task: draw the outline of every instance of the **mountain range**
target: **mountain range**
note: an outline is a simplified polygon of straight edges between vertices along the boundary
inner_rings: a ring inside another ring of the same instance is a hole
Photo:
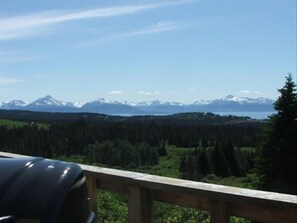
[[[15,100],[0,103],[0,109],[11,110],[45,111],[48,112],[85,112],[98,113],[110,115],[147,115],[170,114],[188,112],[274,112],[273,103],[275,102],[271,99],[261,97],[257,98],[242,97],[238,97],[231,95],[229,95],[221,99],[196,101],[190,104],[186,104],[177,102],[163,102],[158,100],[139,102],[131,102],[127,101],[123,102],[113,101],[107,100],[103,98],[99,98],[93,101],[83,104],[76,102],[66,102],[55,99],[49,95],[48,95],[31,102],[27,102],[20,100]]]

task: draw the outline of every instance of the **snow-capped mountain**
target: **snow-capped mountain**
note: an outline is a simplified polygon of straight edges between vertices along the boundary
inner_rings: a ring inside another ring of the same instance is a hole
[[[29,104],[29,103],[22,100],[12,100],[8,102],[3,102],[0,108],[5,109],[14,109],[21,108]]]
[[[76,107],[74,103],[70,102],[61,101],[63,105],[63,106],[72,107]]]
[[[38,99],[33,102],[28,104],[20,109],[24,110],[35,111],[54,112],[78,112],[78,108],[76,108],[72,102],[66,102],[58,100],[54,98],[49,95],[45,95],[47,96]]]
[[[225,97],[220,99],[210,100],[204,100],[196,101],[192,104],[201,105],[206,105],[208,104],[222,102],[220,103],[227,102],[233,102],[242,104],[247,103],[264,103],[273,104],[274,101],[272,99],[260,97],[256,98],[244,97],[239,97],[232,95],[228,95]]]
[[[260,98],[238,97],[229,95],[220,99],[210,100],[204,100],[196,101],[191,104],[185,104],[178,102],[163,102],[158,100],[138,102],[128,102],[130,101],[121,102],[109,100],[103,98],[99,98],[93,101],[84,104],[77,102],[66,102],[55,99],[49,95],[38,99],[31,103],[25,102],[21,100],[14,100],[0,104],[0,109],[13,110],[47,111],[48,112],[86,112],[99,113],[111,115],[141,115],[164,114],[169,114],[187,112],[245,112],[274,111],[273,106],[273,100],[266,98],[258,97]]]
[[[185,112],[184,108],[185,104],[177,102],[163,102],[158,100],[155,100],[151,101],[147,101],[135,103],[133,106],[144,112],[146,114],[165,114],[180,113]]]
[[[242,104],[245,103],[271,103],[271,105],[274,101],[270,99],[261,97],[257,98],[243,97],[237,97],[233,95],[229,95],[224,98],[215,100],[213,101],[222,101],[237,102]]]
[[[249,112],[270,111],[274,111],[273,106],[273,100],[266,98],[261,98],[263,97],[257,98],[241,97],[237,97],[232,95],[229,95],[225,97],[224,98],[206,101],[197,101],[190,105],[188,105],[188,110],[191,111],[196,111],[198,110],[204,112],[231,112],[229,111],[238,112]]]
[[[72,102],[74,103],[70,102],[68,103],[72,103],[73,106],[77,108],[81,108],[85,103],[84,103],[77,101],[76,102]]]
[[[29,106],[64,106],[65,104],[61,101],[55,99],[49,95],[46,96],[42,98],[40,98],[33,102],[28,105]]]
[[[80,109],[83,112],[87,112],[100,113],[114,115],[137,114],[139,114],[142,112],[141,111],[134,107],[130,105],[125,104],[117,101],[113,101],[107,100],[103,98],[99,98],[95,100],[87,103],[83,105]]]
[[[95,100],[88,103],[101,104],[123,104],[123,103],[116,101],[106,100],[108,99],[103,98],[99,98]]]
[[[148,106],[154,106],[167,105],[180,106],[184,106],[185,104],[178,102],[165,102],[157,100],[152,100],[154,101],[150,101],[136,102],[125,102],[126,104],[137,107]]]
[[[206,105],[211,103],[211,100],[198,100],[200,101],[196,101],[191,105]]]

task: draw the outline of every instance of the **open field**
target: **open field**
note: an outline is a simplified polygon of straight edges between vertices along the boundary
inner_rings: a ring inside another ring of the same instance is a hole
[[[47,124],[41,123],[36,123],[32,122],[28,123],[28,122],[12,120],[8,119],[0,119],[0,126],[5,126],[10,129],[15,128],[19,128],[23,127],[27,125],[37,125],[39,129],[43,128],[47,128],[48,126]]]
[[[5,119],[0,119],[0,126],[8,126],[6,127],[11,128],[16,127],[14,128],[22,127],[26,125],[28,125],[28,123],[26,122],[21,121],[17,121]]]

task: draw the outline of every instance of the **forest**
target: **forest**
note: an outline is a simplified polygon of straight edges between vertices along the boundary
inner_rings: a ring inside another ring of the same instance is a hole
[[[122,117],[98,116],[91,114],[84,114],[74,117],[70,114],[54,114],[55,118],[49,116],[43,120],[35,117],[45,115],[40,113],[26,113],[26,115],[15,112],[16,116],[9,119],[2,116],[2,124],[0,128],[0,140],[1,150],[10,152],[44,157],[130,170],[186,179],[216,183],[223,177],[227,178],[231,176],[245,177],[254,166],[255,149],[259,144],[258,136],[261,129],[268,123],[261,121],[252,120],[246,117],[220,116],[209,113],[198,113],[180,114],[169,116]],[[100,192],[98,202],[100,222],[127,222],[126,196],[104,192]],[[154,211],[156,222],[183,222],[184,220],[200,222],[208,219],[208,213],[160,203],[156,203]],[[225,173],[216,172],[221,166],[220,158],[227,168]],[[242,179],[238,178],[239,185],[243,186]],[[234,182],[234,178],[230,178],[232,182]]]
[[[2,150],[23,154],[53,158],[60,156],[81,155],[85,156],[88,163],[101,163],[110,166],[119,166],[124,168],[137,167],[143,165],[153,165],[158,163],[158,157],[166,155],[165,145],[187,148],[209,148],[213,151],[228,138],[234,154],[234,147],[257,147],[259,143],[258,137],[260,129],[266,123],[245,118],[240,118],[231,116],[227,117],[222,117],[209,113],[194,113],[160,117],[111,117],[107,116],[103,118],[95,120],[91,118],[82,116],[78,120],[70,121],[65,117],[66,121],[56,120],[44,120],[42,125],[34,122],[29,117],[21,119],[29,124],[25,125],[8,127],[4,125],[0,126],[0,144]],[[197,154],[202,152],[196,150]],[[237,153],[238,158],[241,153]],[[34,112],[30,115],[34,116]]]

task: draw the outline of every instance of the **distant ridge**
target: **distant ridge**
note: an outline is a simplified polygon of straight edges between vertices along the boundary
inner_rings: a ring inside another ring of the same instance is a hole
[[[273,103],[275,102],[271,99],[261,97],[257,98],[242,97],[238,97],[231,95],[229,95],[223,98],[219,99],[204,101],[206,100],[196,101],[190,104],[186,104],[178,102],[163,102],[158,100],[139,102],[124,102],[112,101],[101,98],[95,100],[84,104],[77,102],[66,102],[55,99],[49,95],[38,99],[31,103],[20,100],[15,100],[0,103],[0,109],[11,110],[41,111],[50,112],[72,112],[70,113],[85,112],[98,113],[110,115],[146,115],[169,114],[189,112],[268,112],[274,112]]]

